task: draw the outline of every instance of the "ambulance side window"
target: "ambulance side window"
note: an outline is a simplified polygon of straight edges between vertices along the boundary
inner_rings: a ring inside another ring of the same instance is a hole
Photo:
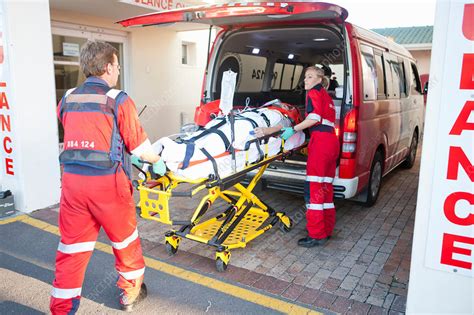
[[[422,93],[421,90],[421,84],[417,69],[416,65],[413,63],[411,63],[411,74],[412,80],[411,85],[411,89],[410,89],[412,94],[418,95]]]
[[[383,59],[382,52],[377,50],[374,50],[375,63],[376,67],[377,77],[377,99],[386,99],[386,86],[385,71]]]
[[[365,45],[361,45],[361,59],[363,79],[363,90],[364,100],[375,100],[377,91],[377,72],[375,64],[373,49],[370,47]]]
[[[272,80],[271,87],[272,85],[272,90],[292,90],[296,88],[297,84],[303,70],[303,66],[299,65],[280,63],[275,63]]]

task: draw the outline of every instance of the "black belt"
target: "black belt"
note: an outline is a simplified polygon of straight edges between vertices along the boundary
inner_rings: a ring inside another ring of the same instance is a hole
[[[320,124],[318,124],[318,125],[310,127],[309,130],[311,133],[316,131],[320,132],[335,133],[335,128],[331,126]]]

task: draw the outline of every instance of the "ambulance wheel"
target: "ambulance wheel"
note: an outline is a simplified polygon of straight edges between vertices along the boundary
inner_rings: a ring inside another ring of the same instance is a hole
[[[218,272],[222,272],[226,271],[227,267],[227,265],[221,258],[217,258],[216,261],[216,268]]]
[[[175,255],[177,253],[178,249],[176,246],[176,248],[172,246],[169,242],[168,243],[167,241],[165,245],[167,253],[171,256]]]
[[[408,156],[407,156],[405,161],[402,163],[402,167],[406,169],[410,169],[414,166],[416,158],[417,149],[418,145],[418,133],[416,129],[413,134],[409,150]]]
[[[293,226],[293,223],[290,217],[284,216],[285,220],[287,220],[287,224],[280,220],[279,223],[279,227],[280,231],[286,233],[290,232]]]
[[[367,198],[363,205],[366,207],[370,207],[375,204],[379,194],[381,186],[383,170],[383,156],[381,152],[377,151],[374,157],[371,168],[368,186],[367,191]]]

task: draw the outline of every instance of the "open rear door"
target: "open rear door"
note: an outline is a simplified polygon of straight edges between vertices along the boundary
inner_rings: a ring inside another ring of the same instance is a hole
[[[235,25],[250,24],[262,24],[280,22],[293,22],[306,20],[311,21],[330,21],[338,23],[342,23],[347,18],[348,14],[344,8],[333,4],[318,2],[264,2],[260,3],[231,3],[220,5],[203,6],[184,8],[138,16],[117,22],[125,27],[136,26],[144,26],[159,25],[183,22],[206,24],[218,26],[225,28]]]

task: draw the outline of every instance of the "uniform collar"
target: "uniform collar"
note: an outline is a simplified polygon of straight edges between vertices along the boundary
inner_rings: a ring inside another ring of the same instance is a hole
[[[86,85],[88,83],[92,83],[104,85],[108,86],[107,82],[104,80],[98,77],[92,76],[88,77],[85,81]]]
[[[316,85],[311,89],[317,89],[315,90],[320,91],[323,87],[321,83],[320,83]]]

